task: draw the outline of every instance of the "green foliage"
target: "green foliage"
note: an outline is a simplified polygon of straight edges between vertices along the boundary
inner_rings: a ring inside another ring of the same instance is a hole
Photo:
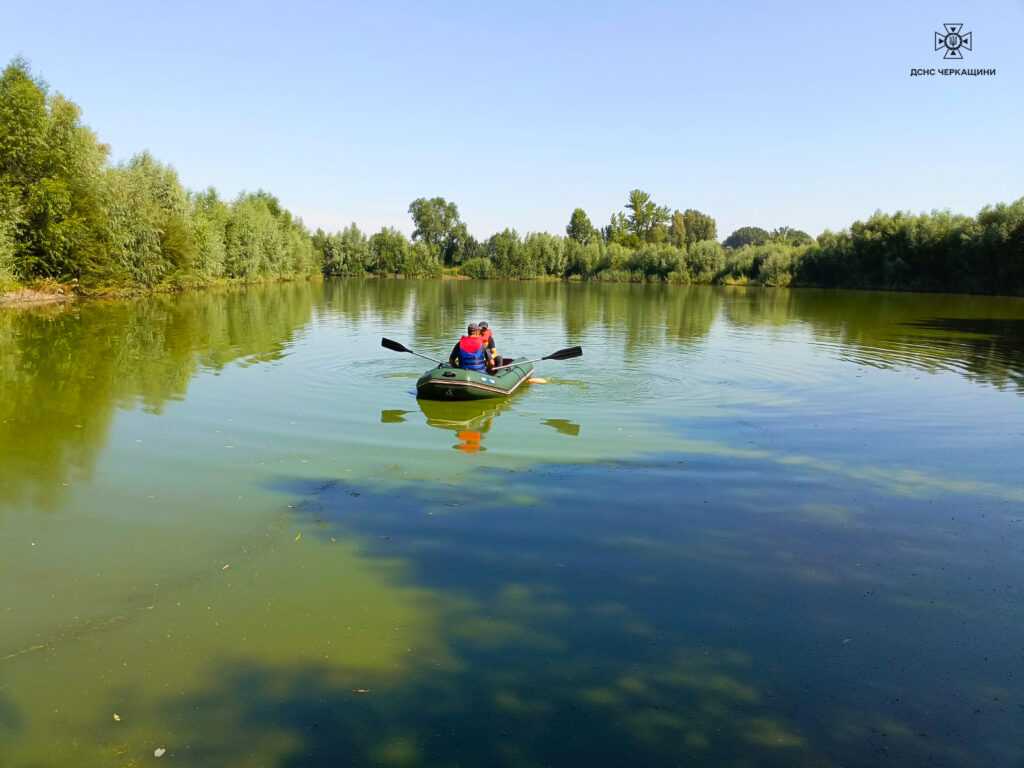
[[[412,277],[436,277],[442,274],[442,265],[440,255],[436,248],[423,241],[413,243],[408,250],[403,271],[405,275]]]
[[[659,242],[668,238],[664,229],[670,217],[669,211],[667,207],[655,204],[648,193],[638,189],[630,190],[626,207],[628,213],[626,219],[628,230],[641,242]]]
[[[845,287],[1016,294],[1024,294],[1024,202],[1024,197],[1011,204],[985,208],[975,218],[943,212],[916,215],[900,212],[889,214],[877,212],[866,221],[854,223],[846,232],[824,232],[801,259],[795,274],[796,282],[831,287]]]
[[[738,283],[757,282],[765,285],[780,286],[789,285],[793,280],[795,270],[802,259],[806,249],[773,242],[768,242],[761,245],[751,245],[727,252],[723,266],[718,273],[718,281]]]
[[[710,283],[716,280],[725,267],[725,254],[721,245],[713,240],[702,240],[693,244],[687,252],[685,262],[693,281],[699,283]]]
[[[668,238],[671,245],[683,249],[686,245],[686,230],[685,219],[681,211],[675,210],[672,216]]]
[[[547,233],[532,233],[527,235],[523,245],[524,255],[524,261],[529,267],[529,271],[534,275],[539,276],[548,275],[562,277],[566,271],[567,261],[563,239]]]
[[[412,217],[415,227],[412,237],[413,241],[422,241],[437,251],[443,258],[445,266],[455,263],[460,247],[468,236],[468,232],[460,220],[457,206],[441,197],[430,198],[418,198],[409,205],[408,212]]]
[[[739,228],[727,237],[723,243],[724,247],[735,249],[750,245],[761,245],[768,241],[771,236],[769,232],[759,227],[753,226],[745,226]]]
[[[485,257],[476,257],[463,262],[459,268],[459,272],[468,277],[476,279],[488,279],[491,275],[491,261]]]
[[[225,275],[226,253],[226,232],[231,213],[230,208],[221,201],[213,187],[205,191],[191,195],[192,224],[193,236],[196,247],[194,270],[198,277],[212,279]]]
[[[325,235],[318,230],[313,243],[322,253],[323,271],[326,276],[346,276],[363,274],[370,259],[370,246],[368,240],[354,222],[339,233],[331,235]],[[406,267],[403,262],[403,272]]]
[[[791,228],[787,226],[783,226],[772,231],[768,239],[773,242],[796,246],[804,245],[808,245],[814,242],[810,235],[803,231]]]
[[[479,258],[486,258],[486,250],[485,245],[480,242],[466,231],[464,235],[460,233],[458,244],[458,250],[456,254],[456,262],[460,263]],[[462,228],[465,232],[464,224]]]
[[[6,206],[6,202],[0,199],[0,291],[10,290],[15,282],[15,242],[16,222]]]
[[[183,188],[175,171],[145,152],[113,168],[107,162],[108,150],[80,120],[80,108],[59,94],[50,95],[23,60],[14,59],[0,75],[0,278],[78,280],[85,286],[112,285],[153,287],[161,284],[182,285],[225,277],[255,278],[313,274],[319,270],[319,257],[305,228],[269,194],[242,195],[231,207],[221,202],[213,190],[191,195]]]
[[[109,257],[103,282],[126,281],[152,287],[170,274],[191,273],[198,254],[189,198],[173,169],[158,162],[146,152],[131,159],[127,164],[110,170],[107,174],[108,232]]]
[[[408,261],[410,245],[404,235],[398,230],[391,228],[382,228],[380,232],[372,236],[369,241],[369,258],[368,271],[379,274],[390,275],[400,274]]]
[[[574,240],[568,240],[565,244],[566,269],[565,275],[569,277],[589,278],[595,274],[607,260],[607,248],[614,246],[606,246],[602,239],[592,239],[589,243],[583,245]]]
[[[500,277],[520,279],[531,278],[536,276],[533,265],[529,261],[527,253],[520,237],[514,229],[507,229],[492,236],[487,242],[487,249],[488,255],[492,262],[494,274]]]
[[[244,194],[233,204],[226,226],[225,272],[228,277],[244,279],[255,279],[312,274],[319,259],[304,227],[279,205],[277,199],[263,192]],[[366,249],[366,238],[359,232],[364,253]],[[357,260],[360,267],[366,261],[364,256]]]
[[[692,278],[688,271],[684,268],[670,272],[666,277],[666,282],[673,284],[686,285],[692,283]]]
[[[629,228],[629,223],[625,214],[621,213],[613,213],[610,218],[610,223],[603,229],[603,238],[606,243],[616,243],[621,245],[633,242],[637,239],[632,235]]]
[[[687,209],[682,215],[685,231],[685,239],[687,246],[703,240],[717,240],[717,230],[715,220],[710,216],[694,209]]]
[[[98,281],[106,284],[133,283],[145,286],[154,286],[167,272],[167,265],[162,257],[160,224],[162,217],[157,201],[148,198],[145,174],[129,166],[122,166],[110,170],[106,176],[107,227],[108,257],[99,274],[95,275]]]
[[[676,248],[662,244],[648,244],[633,252],[628,260],[628,270],[645,278],[665,279],[670,272],[678,272],[686,269],[683,257],[683,252]]]
[[[774,248],[767,255],[760,267],[759,274],[760,281],[766,286],[781,287],[787,286],[792,282],[795,262],[799,257],[799,252],[787,247],[783,246]]]
[[[484,252],[480,243],[469,233],[465,223],[460,222],[453,229],[442,251],[445,262],[449,265],[457,265],[465,260],[478,257]]]
[[[6,221],[3,226],[9,267],[22,279],[37,277],[64,279],[78,278],[97,269],[103,253],[102,172],[108,150],[80,123],[78,107],[60,95],[48,95],[44,84],[33,78],[26,62],[15,58],[0,76],[0,201]]]
[[[972,245],[972,260],[977,277],[972,281],[981,291],[986,289],[1016,295],[1024,295],[1024,197],[1012,203],[986,207],[978,214]]]
[[[569,238],[583,245],[587,244],[596,236],[596,232],[588,216],[582,208],[576,208],[571,215],[570,221],[566,229],[566,233]]]

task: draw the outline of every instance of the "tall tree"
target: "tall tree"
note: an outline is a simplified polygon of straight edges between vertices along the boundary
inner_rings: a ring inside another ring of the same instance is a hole
[[[568,237],[584,245],[586,245],[596,234],[590,219],[582,208],[576,208],[573,212],[569,223],[566,230]]]
[[[695,242],[717,239],[717,229],[715,220],[710,216],[694,209],[687,209],[683,214],[686,241],[688,246]]]
[[[648,193],[638,189],[630,191],[628,201],[625,207],[628,211],[627,218],[629,230],[644,242],[653,240],[652,234],[659,226],[663,227],[670,219],[669,209],[665,206],[659,206],[655,204]]]
[[[685,247],[686,243],[686,229],[684,216],[679,210],[675,210],[672,216],[669,232],[669,242],[676,247]]]
[[[626,215],[620,212],[611,214],[609,223],[603,230],[603,236],[606,243],[610,243],[625,244],[630,237],[629,225]]]
[[[418,198],[410,204],[408,210],[413,220],[415,227],[412,237],[413,241],[421,241],[432,247],[436,252],[441,254],[445,264],[452,264],[458,249],[461,223],[457,206],[454,202],[449,202],[440,196],[433,198]]]
[[[81,124],[79,107],[59,94],[48,95],[45,83],[33,77],[26,61],[15,58],[0,75],[0,205],[10,218],[5,224],[4,250],[19,277],[79,278],[96,272],[104,257],[105,215],[103,204],[103,173],[108,148],[98,142],[93,132]]]

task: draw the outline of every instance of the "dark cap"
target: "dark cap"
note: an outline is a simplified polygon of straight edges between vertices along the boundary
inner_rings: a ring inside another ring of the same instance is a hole
[[[480,326],[476,323],[470,323],[467,327],[467,332],[470,333],[475,332],[473,331],[479,332]]]
[[[478,325],[481,330],[485,330],[489,328],[489,324],[485,321],[481,321]]]

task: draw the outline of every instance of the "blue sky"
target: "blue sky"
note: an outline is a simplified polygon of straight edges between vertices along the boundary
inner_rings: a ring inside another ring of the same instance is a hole
[[[74,3],[51,0],[2,12],[0,57],[23,54],[52,86],[81,105],[87,122],[122,160],[145,148],[176,167],[188,187],[216,186],[228,198],[242,190],[269,189],[310,225],[337,229],[353,220],[369,231],[389,224],[410,231],[406,206],[415,197],[440,195],[455,201],[472,232],[483,237],[503,227],[562,232],[573,208],[581,205],[599,225],[623,205],[628,190],[639,187],[672,208],[695,207],[716,216],[722,238],[737,226],[839,228],[878,209],[977,211],[984,204],[1024,196],[1024,0],[980,3],[643,2],[433,3],[191,3]],[[932,35],[945,22],[963,22],[975,41],[962,66],[995,67],[996,78],[910,78],[910,68],[948,65],[932,47]]]

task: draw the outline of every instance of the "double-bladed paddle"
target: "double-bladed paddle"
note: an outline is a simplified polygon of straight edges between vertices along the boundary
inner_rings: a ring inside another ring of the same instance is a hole
[[[430,357],[419,353],[406,347],[400,343],[386,338],[382,338],[381,346],[394,351],[409,353],[431,361],[439,365],[443,365],[442,361]]]
[[[523,365],[538,362],[545,360],[563,360],[570,359],[582,356],[582,350],[581,346],[576,346],[557,351],[544,357],[531,360],[519,361],[497,367],[492,370],[496,371],[518,365]],[[445,364],[440,361],[414,351],[400,343],[387,338],[382,338],[381,346],[394,351],[408,353],[418,356],[440,365]]]
[[[564,360],[579,357],[583,354],[581,346],[576,346],[560,350],[544,357],[531,360],[517,361],[494,368],[495,371],[514,366],[523,365],[538,362],[545,360]]]

